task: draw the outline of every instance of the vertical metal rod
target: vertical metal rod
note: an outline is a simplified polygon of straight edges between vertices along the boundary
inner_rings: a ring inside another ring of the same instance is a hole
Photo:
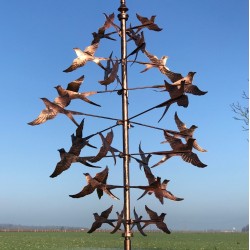
[[[120,0],[120,6],[117,10],[121,13],[117,15],[120,21],[121,30],[120,34],[121,38],[121,57],[122,61],[121,65],[122,81],[122,106],[123,128],[123,151],[124,155],[123,162],[123,180],[125,188],[124,189],[124,217],[125,221],[124,242],[124,250],[131,250],[131,240],[130,221],[131,223],[130,214],[130,200],[129,177],[129,143],[128,120],[128,102],[127,69],[127,54],[126,31],[126,22],[128,18],[128,14],[126,12],[129,10],[126,6],[125,0]]]

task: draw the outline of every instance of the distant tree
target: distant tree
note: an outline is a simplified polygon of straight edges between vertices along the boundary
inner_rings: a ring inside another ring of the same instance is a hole
[[[236,116],[232,117],[236,120],[240,120],[243,121],[244,125],[242,126],[244,131],[248,131],[250,129],[248,128],[249,122],[249,108],[247,104],[247,106],[243,106],[238,102],[230,105],[232,109]],[[242,98],[245,100],[249,101],[249,96],[244,92],[243,91]]]
[[[249,224],[247,225],[246,226],[242,228],[242,232],[249,232]]]

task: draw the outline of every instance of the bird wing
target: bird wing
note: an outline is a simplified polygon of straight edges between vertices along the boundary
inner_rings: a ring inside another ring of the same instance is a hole
[[[74,92],[78,92],[80,87],[83,82],[84,78],[84,75],[79,78],[71,82],[67,85],[67,90],[73,91]]]
[[[201,91],[197,86],[192,84],[187,84],[189,85],[185,85],[184,90],[187,94],[188,93],[195,95],[200,95],[198,96],[203,95],[204,95],[208,92],[206,91]]]
[[[174,118],[177,126],[179,130],[179,131],[183,131],[183,130],[187,129],[186,124],[182,122],[179,118],[177,114],[177,112],[175,112],[175,114]]]
[[[162,190],[163,196],[163,197],[171,200],[178,201],[185,200],[183,198],[179,198],[173,195],[170,191],[164,190]]]
[[[108,177],[109,169],[107,166],[104,170],[96,174],[94,178],[95,179],[99,182],[100,182],[104,184],[106,184],[106,181]]]
[[[99,45],[98,41],[97,43],[95,43],[89,46],[84,49],[84,53],[88,54],[90,56],[94,56],[94,55],[96,51],[99,46]]]
[[[158,222],[157,221],[156,225],[159,229],[168,234],[170,234],[171,233],[166,224],[167,223],[165,223],[162,221]]]
[[[38,125],[44,123],[48,120],[50,120],[54,118],[58,113],[56,110],[45,108],[47,109],[43,109],[40,113],[38,117],[34,120],[28,123],[28,124],[33,126],[34,125]]]
[[[93,187],[89,184],[87,185],[78,193],[73,195],[69,195],[70,197],[75,198],[80,198],[90,194],[94,192],[95,188]]]
[[[158,166],[166,161],[174,155],[166,154],[168,155],[166,155],[158,162],[151,167],[152,168],[156,167],[157,166]]]
[[[202,168],[206,167],[207,165],[201,162],[197,155],[198,154],[196,154],[192,152],[186,152],[188,153],[183,153],[181,154],[181,158],[186,162],[190,163],[195,166]]]
[[[111,58],[111,61],[113,66],[109,76],[103,80],[101,81],[97,81],[102,85],[109,85],[109,84],[114,82],[117,76],[117,73],[119,68],[119,64],[118,59],[114,64]]]
[[[72,155],[68,154],[64,154],[64,156],[57,164],[54,171],[50,176],[52,178],[53,178],[59,175],[64,171],[70,168],[71,165],[73,161]]]
[[[101,227],[102,223],[97,221],[95,221],[92,225],[89,231],[87,231],[87,233],[91,233],[95,231],[97,229]]]
[[[157,213],[150,209],[145,205],[145,209],[149,216],[151,220],[158,220],[159,219],[159,215],[158,217]]]
[[[181,140],[181,139],[175,137],[170,135],[169,133],[168,135],[168,132],[164,130],[164,136],[166,140],[170,145],[173,150],[182,150],[184,145]]]
[[[112,204],[109,208],[102,212],[100,216],[107,219],[111,212],[112,212],[113,206]]]

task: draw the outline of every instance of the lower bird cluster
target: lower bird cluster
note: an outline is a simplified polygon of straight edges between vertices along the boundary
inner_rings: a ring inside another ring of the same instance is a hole
[[[142,216],[139,217],[134,207],[134,213],[135,219],[130,221],[131,229],[132,230],[134,226],[136,226],[138,230],[143,236],[147,236],[143,230],[145,228],[149,225],[155,224],[158,229],[159,229],[165,233],[169,234],[171,233],[166,224],[164,220],[166,213],[162,213],[159,215],[154,211],[149,208],[149,207],[145,205],[145,209],[150,219],[144,220],[146,219],[142,219]],[[112,234],[120,230],[121,223],[125,225],[126,222],[124,218],[123,220],[123,213],[124,215],[123,209],[120,214],[116,212],[118,218],[116,219],[110,219],[108,218],[113,209],[113,205],[107,209],[103,211],[100,215],[98,213],[94,213],[94,218],[95,220],[90,228],[87,233],[91,233],[93,232],[102,226],[102,224],[106,223],[110,225],[113,229],[110,233]],[[115,226],[113,222],[117,222]],[[141,223],[145,223],[142,227]]]

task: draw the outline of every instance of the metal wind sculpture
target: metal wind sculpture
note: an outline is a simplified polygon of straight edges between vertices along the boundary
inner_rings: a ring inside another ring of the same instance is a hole
[[[108,184],[109,167],[107,166],[93,177],[88,172],[84,173],[87,183],[80,192],[69,196],[73,198],[80,198],[92,194],[96,190],[98,198],[101,199],[104,193],[113,199],[120,200],[111,190],[118,188],[123,189],[124,195],[123,211],[117,214],[117,220],[108,218],[113,209],[113,205],[100,214],[94,213],[94,222],[88,233],[92,233],[106,223],[113,227],[112,234],[124,227],[124,249],[131,249],[131,243],[132,229],[136,226],[139,232],[146,237],[146,233],[142,230],[152,223],[165,233],[171,234],[164,220],[166,213],[158,214],[145,205],[145,209],[150,219],[142,219],[133,208],[134,218],[132,219],[130,213],[130,189],[135,188],[144,191],[138,200],[142,198],[147,194],[153,194],[164,205],[164,199],[169,199],[173,201],[181,201],[184,199],[177,197],[168,190],[169,179],[161,180],[161,177],[154,175],[151,169],[167,161],[170,157],[179,156],[186,162],[203,169],[207,165],[202,163],[197,154],[193,152],[193,148],[201,152],[207,152],[197,142],[194,136],[194,132],[197,127],[193,125],[189,128],[181,121],[176,112],[174,118],[178,131],[170,130],[133,121],[133,119],[153,110],[163,108],[163,113],[158,122],[162,120],[171,105],[175,104],[187,108],[190,101],[187,94],[202,95],[208,93],[199,89],[193,82],[195,72],[190,72],[184,77],[179,73],[172,72],[166,65],[167,55],[159,59],[147,50],[143,31],[147,29],[153,32],[158,32],[162,30],[155,22],[155,16],[148,18],[135,14],[140,23],[136,26],[125,27],[128,18],[125,0],[121,0],[118,18],[121,25],[117,25],[114,13],[109,15],[104,14],[106,19],[104,23],[97,31],[92,33],[93,37],[91,44],[84,49],[74,48],[76,57],[68,68],[64,72],[71,72],[91,62],[96,63],[104,73],[104,79],[98,83],[106,88],[104,90],[85,92],[79,92],[84,76],[80,77],[67,85],[66,89],[59,85],[55,87],[59,95],[52,102],[45,98],[41,98],[46,107],[34,121],[27,124],[32,125],[38,125],[56,117],[59,113],[67,115],[76,126],[75,134],[71,135],[72,144],[68,152],[63,148],[59,149],[60,159],[50,177],[55,178],[70,168],[73,163],[79,163],[91,168],[102,168],[100,161],[106,157],[112,157],[115,165],[118,157],[123,159],[123,185],[116,185]],[[79,112],[65,109],[74,99],[79,99],[92,105],[102,107],[88,98],[94,94],[116,93],[122,97],[122,119]],[[172,150],[166,151],[155,151],[144,153],[140,143],[138,153],[129,153],[129,129],[134,126],[142,126],[162,131],[165,141],[161,143],[169,143]],[[169,93],[170,99],[128,118],[128,92],[134,90],[151,89],[160,89]],[[164,80],[164,84],[129,88],[127,82],[127,63],[144,65],[145,69],[140,72],[143,73],[153,68],[157,69],[172,82]],[[114,125],[83,138],[84,118],[79,125],[73,115],[89,116],[114,121]],[[107,57],[96,57],[95,54],[103,39],[108,39],[112,42],[117,40],[113,36],[121,37],[121,58],[113,57],[112,53]],[[148,182],[147,186],[138,185],[134,186],[130,185],[129,160],[135,160],[143,171]],[[80,156],[85,146],[97,148],[88,142],[96,135],[100,136],[102,144],[95,156]],[[113,128],[122,127],[122,135],[123,149],[119,150],[112,146],[114,135]],[[154,155],[163,156],[161,160],[150,167],[149,160]],[[134,41],[135,49],[127,55],[127,41]],[[116,81],[122,86],[117,90],[108,90],[107,87]],[[146,62],[136,61],[139,53],[146,57]],[[117,72],[121,65],[121,77]],[[108,29],[115,30],[107,34]],[[134,56],[134,60],[129,60],[130,56]],[[107,61],[106,66],[100,61]],[[106,136],[102,133],[108,131]]]

